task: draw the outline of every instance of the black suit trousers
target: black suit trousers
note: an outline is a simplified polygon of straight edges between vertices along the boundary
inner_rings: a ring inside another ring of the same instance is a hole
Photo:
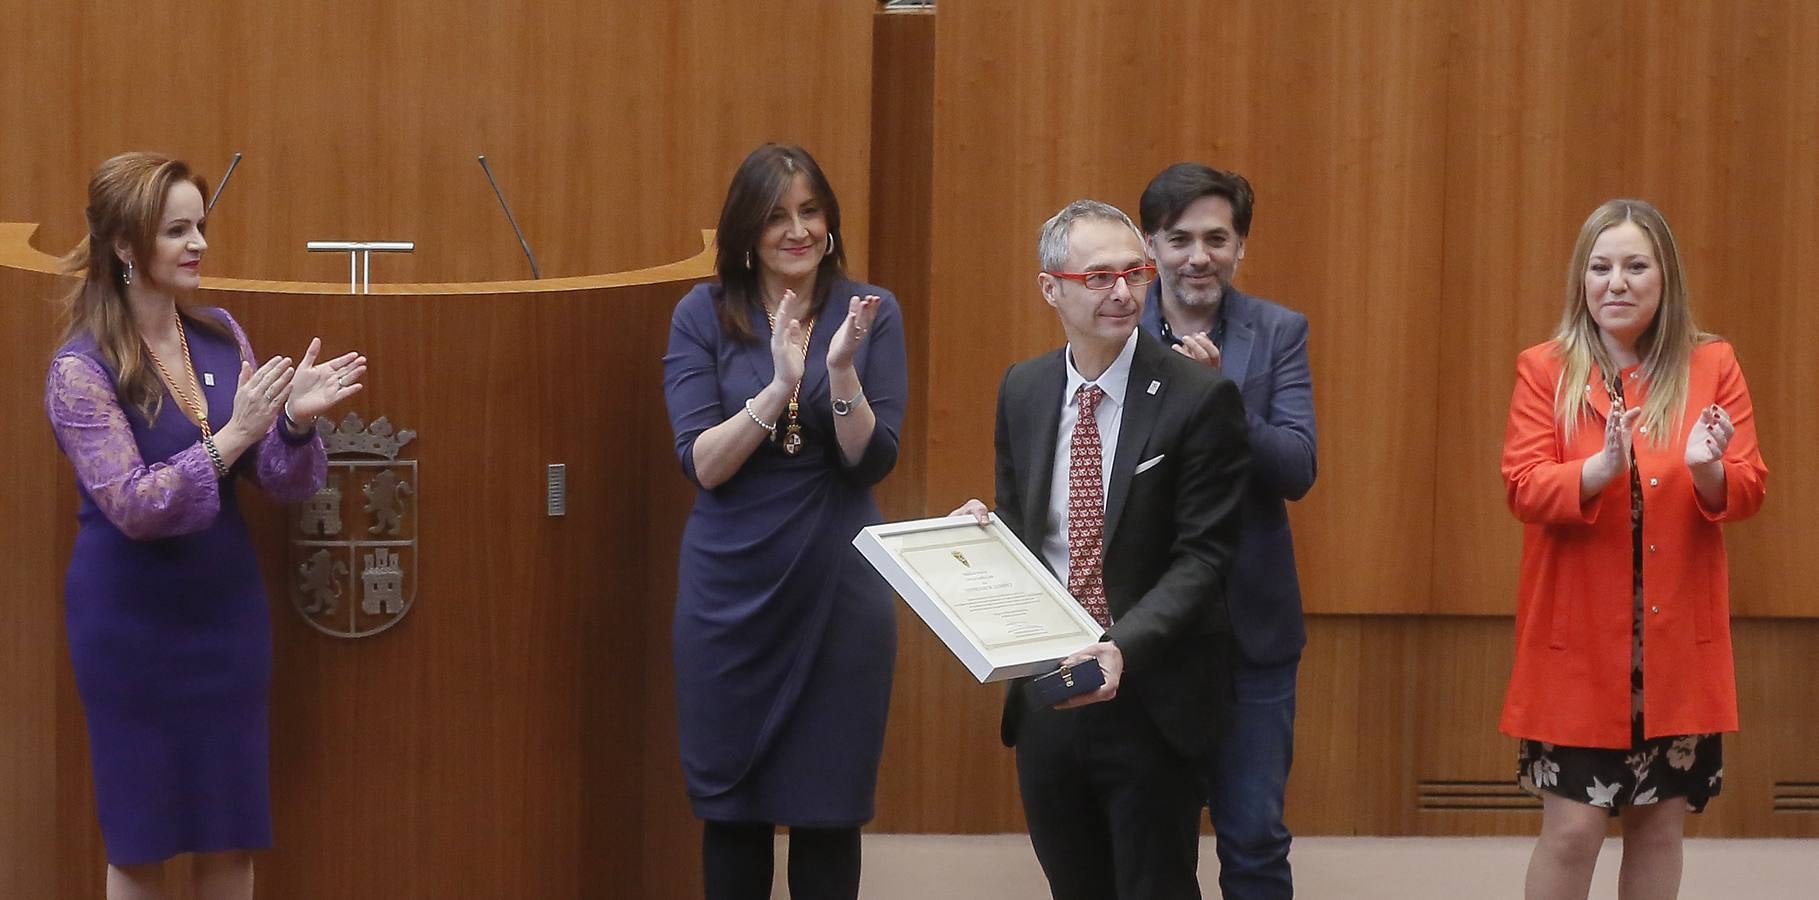
[[[1177,753],[1134,697],[1122,696],[1113,700],[1069,710],[1027,708],[1015,750],[1020,790],[1034,850],[1056,900],[1200,900],[1197,880],[1199,808],[1204,785],[1197,760]]]

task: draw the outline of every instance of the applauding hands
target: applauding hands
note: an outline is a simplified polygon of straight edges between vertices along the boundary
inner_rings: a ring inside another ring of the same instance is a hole
[[[366,370],[367,358],[355,352],[349,352],[328,361],[317,363],[321,347],[320,338],[313,338],[300,362],[291,386],[290,397],[285,411],[298,426],[307,426],[334,406],[362,389],[361,378]]]
[[[1606,420],[1603,443],[1599,452],[1586,459],[1581,474],[1581,497],[1587,499],[1598,493],[1619,474],[1628,471],[1632,451],[1634,431],[1643,411],[1639,408],[1625,408],[1620,399],[1614,397],[1611,410]]]
[[[228,427],[243,433],[249,444],[264,435],[282,410],[301,433],[313,427],[315,419],[343,400],[362,390],[361,379],[367,369],[367,359],[354,351],[327,361],[318,362],[321,346],[320,338],[313,338],[300,362],[294,366],[290,357],[274,357],[256,369],[247,361],[243,361],[235,396],[234,412]]]
[[[1604,440],[1599,452],[1585,460],[1581,475],[1581,496],[1587,499],[1601,491],[1612,480],[1628,470],[1636,427],[1641,416],[1641,408],[1626,408],[1615,399],[1604,430]],[[1736,430],[1730,416],[1722,406],[1712,405],[1703,409],[1688,432],[1684,453],[1684,463],[1695,472],[1695,486],[1699,487],[1698,471],[1721,461]]]
[[[792,290],[786,290],[780,299],[773,323],[771,345],[775,377],[786,388],[794,389],[803,378],[807,351],[806,346],[813,325],[804,328],[802,318],[806,311],[807,301]],[[829,371],[851,369],[859,345],[866,339],[881,303],[881,298],[876,295],[850,297],[847,312],[830,342],[826,360]]]
[[[1183,336],[1179,344],[1173,345],[1172,349],[1184,356],[1207,365],[1215,370],[1221,370],[1222,354],[1218,347],[1204,331]]]
[[[771,351],[773,359],[774,382],[788,391],[794,391],[804,376],[807,346],[811,333],[802,321],[808,302],[792,290],[784,290],[772,319]]]
[[[1735,430],[1728,412],[1720,406],[1713,405],[1705,408],[1689,432],[1685,452],[1685,463],[1690,467],[1700,466],[1721,460],[1734,434]]]
[[[296,373],[290,358],[281,356],[272,358],[255,370],[250,361],[242,360],[234,401],[233,412],[223,431],[242,434],[245,443],[255,442],[267,432],[292,391]]]
[[[865,339],[877,314],[882,299],[877,295],[851,296],[847,313],[839,329],[831,340],[826,360],[829,371],[851,368],[857,348]]]

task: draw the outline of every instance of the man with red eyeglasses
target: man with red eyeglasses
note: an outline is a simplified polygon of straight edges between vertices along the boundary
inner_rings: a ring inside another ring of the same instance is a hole
[[[1238,648],[1234,675],[1236,698],[1229,721],[1207,758],[1208,805],[1217,838],[1221,891],[1226,900],[1281,900],[1294,894],[1288,857],[1291,837],[1283,821],[1284,795],[1291,762],[1298,663],[1306,637],[1286,501],[1299,500],[1313,486],[1316,470],[1315,424],[1307,346],[1309,322],[1301,313],[1239,291],[1232,284],[1250,230],[1254,195],[1246,178],[1196,163],[1179,163],[1157,174],[1141,196],[1140,215],[1160,276],[1149,286],[1142,327],[1181,353],[1219,371],[1241,388],[1253,461],[1244,501],[1244,529],[1225,595]]]
[[[996,426],[996,513],[1104,627],[1101,638],[1068,658],[1069,663],[1097,659],[1105,685],[1051,707],[1036,701],[1022,680],[1012,682],[1003,713],[1002,739],[1015,749],[1020,791],[1034,849],[1056,900],[1197,900],[1199,775],[1230,697],[1230,632],[1222,598],[1240,533],[1239,509],[1250,464],[1242,405],[1235,385],[1214,370],[1171,351],[1139,329],[1143,287],[1155,278],[1142,237],[1122,211],[1095,201],[1075,201],[1047,222],[1041,231],[1039,287],[1067,334],[1066,347],[1010,367],[999,390]],[[956,511],[986,518],[986,506],[975,498]]]

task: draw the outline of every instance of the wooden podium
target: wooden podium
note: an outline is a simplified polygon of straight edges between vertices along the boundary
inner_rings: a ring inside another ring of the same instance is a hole
[[[680,475],[660,390],[670,311],[690,283],[711,276],[712,232],[704,232],[702,253],[667,266],[599,276],[494,283],[374,285],[370,294],[350,294],[345,284],[205,279],[194,301],[231,310],[261,355],[300,355],[313,335],[333,354],[356,348],[372,359],[366,389],[338,411],[417,432],[399,456],[415,460],[416,570],[405,574],[411,609],[395,626],[366,638],[335,638],[312,627],[294,605],[296,517],[250,490],[242,493],[269,585],[275,643],[272,782],[277,848],[258,859],[261,898],[660,897],[698,894],[697,827],[689,813],[676,755],[669,640],[676,546],[693,490]],[[85,726],[67,657],[60,602],[77,506],[73,478],[46,425],[42,384],[55,341],[55,259],[31,246],[34,224],[0,224],[0,318],[9,344],[0,385],[10,459],[0,474],[6,500],[0,530],[17,575],[0,599],[0,818],[0,895],[26,897],[100,896],[104,857],[93,809]],[[548,465],[566,466],[566,515],[547,514]]]

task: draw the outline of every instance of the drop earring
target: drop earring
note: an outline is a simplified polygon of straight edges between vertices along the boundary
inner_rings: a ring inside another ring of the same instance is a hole
[[[753,267],[753,261],[751,249],[748,249],[745,254],[744,261],[745,268],[750,271]]]
[[[128,260],[125,264],[125,269],[122,276],[122,281],[123,285],[129,285],[133,282],[134,274],[134,269],[132,261]]]

